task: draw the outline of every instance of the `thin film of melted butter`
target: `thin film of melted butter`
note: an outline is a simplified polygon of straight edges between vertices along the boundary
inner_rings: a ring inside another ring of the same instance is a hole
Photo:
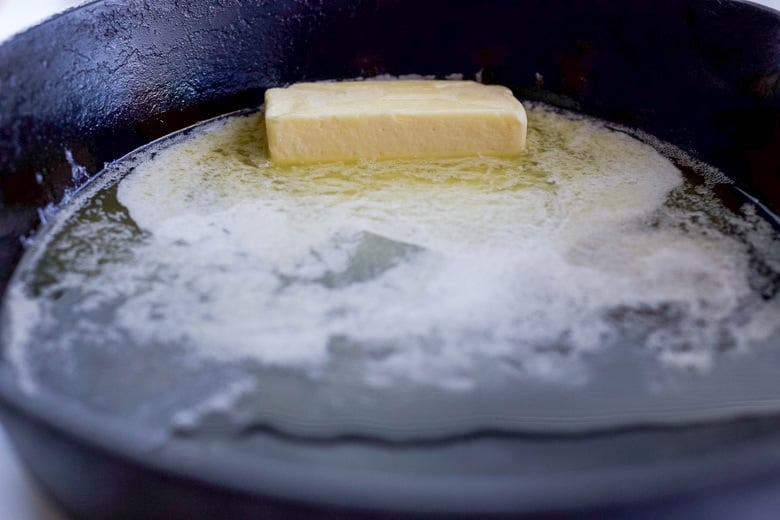
[[[694,223],[687,212],[666,206],[670,193],[687,193],[680,171],[653,148],[593,120],[529,104],[528,152],[521,158],[474,158],[318,164],[280,167],[271,163],[266,154],[262,114],[232,117],[206,125],[143,160],[118,185],[117,198],[144,233],[116,259],[106,262],[116,232],[87,218],[70,220],[47,250],[74,263],[61,275],[50,277],[32,315],[42,325],[53,312],[45,296],[76,290],[84,296],[66,309],[78,316],[57,338],[78,344],[78,334],[101,334],[132,338],[136,344],[177,345],[201,359],[253,362],[322,374],[341,353],[360,365],[359,380],[378,387],[400,381],[461,389],[489,383],[508,370],[539,380],[570,383],[589,378],[580,361],[590,354],[627,345],[652,351],[661,364],[706,370],[720,344],[743,348],[776,332],[777,298],[765,302],[750,287],[748,245],[707,225]],[[718,213],[717,204],[695,194],[697,219],[707,212]],[[91,323],[90,311],[112,308],[111,323]],[[39,329],[18,329],[17,349]],[[88,238],[77,257],[68,255],[81,236]],[[112,221],[111,229],[127,225]]]

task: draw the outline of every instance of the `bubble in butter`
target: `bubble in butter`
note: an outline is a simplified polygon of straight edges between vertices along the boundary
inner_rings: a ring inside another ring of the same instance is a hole
[[[708,371],[722,352],[741,352],[778,334],[778,241],[770,226],[748,207],[740,215],[721,206],[709,187],[719,179],[686,181],[678,167],[653,147],[597,121],[529,102],[528,152],[522,157],[343,163],[283,167],[271,165],[263,148],[262,114],[225,117],[155,146],[133,159],[129,173],[111,173],[62,211],[33,247],[11,286],[7,306],[6,350],[34,386],[36,370],[24,370],[27,353],[36,344],[68,365],[65,352],[99,336],[101,344],[163,345],[186,352],[186,360],[282,368],[314,379],[335,377],[375,389],[401,383],[462,391],[507,378],[571,386],[586,383],[595,373],[583,361],[621,350],[641,351],[644,361],[674,370]]]

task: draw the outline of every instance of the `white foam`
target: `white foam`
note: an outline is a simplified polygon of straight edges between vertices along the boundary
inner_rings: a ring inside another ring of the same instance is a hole
[[[7,306],[7,311],[4,316],[2,329],[3,341],[7,349],[8,360],[16,369],[21,389],[28,393],[35,393],[38,387],[35,379],[26,360],[26,347],[32,343],[34,329],[45,319],[44,307],[38,300],[29,298],[23,285],[11,285],[7,291],[6,298],[14,303]]]

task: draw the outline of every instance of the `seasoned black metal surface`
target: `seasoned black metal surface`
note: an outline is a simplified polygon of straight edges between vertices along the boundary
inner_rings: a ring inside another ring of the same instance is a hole
[[[504,0],[218,1],[98,1],[67,13],[0,46],[0,287],[4,287],[21,253],[20,238],[38,224],[38,209],[60,200],[75,183],[72,164],[82,165],[90,175],[138,146],[200,120],[238,108],[260,104],[265,88],[297,80],[411,73],[443,75],[456,72],[511,86],[521,97],[545,100],[648,131],[719,167],[767,205],[780,211],[780,17],[774,12],[743,3],[718,1]],[[178,518],[301,514],[326,505],[330,514],[388,511],[555,512],[581,510],[623,514],[626,503],[649,514],[707,514],[718,500],[726,507],[747,507],[756,490],[780,488],[780,423],[775,419],[646,432],[617,432],[599,437],[548,439],[487,436],[453,441],[448,447],[376,445],[349,438],[337,444],[310,445],[258,431],[252,451],[275,457],[234,460],[216,443],[153,447],[132,434],[102,426],[98,417],[82,416],[50,398],[28,398],[0,359],[0,393],[10,434],[35,475],[75,514],[97,518],[135,516]],[[512,468],[512,478],[486,477],[480,464],[492,457]],[[428,474],[421,460],[453,475]],[[332,470],[345,460],[360,461],[359,465]]]

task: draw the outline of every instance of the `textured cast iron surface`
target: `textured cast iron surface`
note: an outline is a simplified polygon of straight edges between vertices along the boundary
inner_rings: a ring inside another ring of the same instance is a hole
[[[20,237],[38,223],[38,208],[59,200],[74,181],[66,150],[90,174],[146,142],[213,115],[260,103],[265,88],[301,79],[344,78],[385,73],[447,74],[458,72],[511,86],[519,96],[549,100],[647,131],[679,145],[718,166],[775,209],[780,208],[780,20],[772,11],[717,0],[526,0],[443,0],[213,1],[99,1],[55,19],[0,46],[0,287],[4,286],[21,252]],[[148,467],[164,457],[130,457],[94,446],[51,411],[22,399],[0,363],[0,394],[6,401],[10,431],[35,474],[80,514],[111,518],[128,512],[169,517],[207,516],[233,503],[237,514],[279,513],[279,504],[245,496],[201,481]],[[670,492],[668,475],[660,469],[628,481],[594,473],[567,476],[583,497],[593,490],[589,504],[606,504],[629,494]],[[736,429],[732,432],[704,434],[713,466],[736,445],[747,451],[744,466],[764,460],[763,468],[780,466],[780,450],[749,453],[753,431]],[[544,490],[563,489],[541,481],[527,483],[536,492],[533,507],[514,496],[517,509],[569,507],[573,504]],[[780,428],[771,423],[760,428],[762,439],[780,438]],[[656,449],[679,449],[679,444],[657,442]],[[141,496],[154,498],[150,504],[128,503]],[[170,466],[186,474],[188,460]],[[246,480],[243,490],[262,485]],[[104,447],[114,440],[99,438]],[[365,483],[356,478],[355,490]]]

